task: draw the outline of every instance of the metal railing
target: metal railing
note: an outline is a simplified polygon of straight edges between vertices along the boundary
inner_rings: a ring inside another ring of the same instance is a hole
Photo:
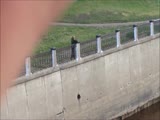
[[[69,62],[73,60],[71,57],[71,46],[68,46],[64,48],[60,48],[56,50],[57,62],[59,64],[61,64]]]
[[[91,40],[86,42],[81,43],[80,45],[81,45],[80,49],[81,57],[83,57],[97,53],[96,52],[97,48],[96,44],[97,46],[96,41],[96,39]]]
[[[144,23],[146,24],[142,24],[138,25],[138,38],[141,38],[146,37],[150,35],[150,27],[149,23]]]
[[[158,21],[154,21],[154,32],[155,34],[160,32],[160,20],[156,20]]]
[[[51,67],[55,67],[59,64],[62,64],[67,63],[74,60],[78,61],[82,58],[96,53],[101,53],[106,50],[112,48],[121,46],[121,44],[125,44],[132,41],[136,41],[143,37],[152,36],[157,33],[160,33],[160,20],[154,20],[156,21],[151,21],[147,23],[141,24],[137,26],[137,25],[130,26],[127,28],[123,28],[120,30],[116,30],[116,32],[113,32],[113,33],[100,36],[96,36],[96,38],[88,41],[76,44],[75,48],[73,50],[73,47],[69,46],[63,48],[53,49],[48,52],[47,52],[32,56],[33,57],[28,57],[25,62],[25,67],[23,67],[22,72],[21,70],[20,76],[25,75],[27,76],[38,71]]]
[[[31,57],[31,73],[33,73],[41,70],[47,68],[52,67],[52,60],[51,51],[47,52],[46,52],[32,56]]]
[[[124,44],[134,40],[134,34],[133,27],[128,27],[130,28],[123,29],[120,31],[121,43],[122,44]]]
[[[116,47],[116,38],[115,33],[111,33],[113,34],[104,35],[100,38],[102,38],[102,50],[104,51],[108,49]]]

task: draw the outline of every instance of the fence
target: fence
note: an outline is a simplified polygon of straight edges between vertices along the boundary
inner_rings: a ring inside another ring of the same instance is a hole
[[[97,48],[96,44],[97,46],[96,41],[96,39],[91,40],[86,42],[81,43],[80,51],[81,55],[81,57],[83,57],[97,53],[96,52]]]
[[[154,21],[154,32],[155,34],[160,32],[160,20],[156,21]]]
[[[138,26],[138,37],[141,38],[145,37],[150,35],[150,25],[149,27],[148,23],[144,23],[146,24],[142,24]]]
[[[104,51],[111,48],[116,47],[116,38],[115,33],[110,34],[106,35],[105,35],[101,37],[102,39],[102,50]]]
[[[155,34],[160,32],[160,20],[155,20],[157,21],[151,21],[147,23],[141,24],[137,26],[135,25],[132,26],[134,27],[129,26],[128,28],[124,28],[120,30],[116,30],[116,32],[113,32],[113,33],[100,36],[96,36],[96,38],[76,45],[75,49],[71,48],[71,46],[69,46],[62,48],[57,49],[53,49],[48,52],[43,53],[36,55],[33,56],[26,59],[25,66],[22,70],[20,74],[20,76],[25,75],[30,75],[30,74],[50,67],[54,67],[59,64],[63,64],[75,60],[79,61],[81,57],[83,57],[82,58],[93,54],[100,53],[108,49],[113,48],[117,46],[118,48],[121,44],[125,44],[132,41],[136,41],[140,38],[142,38],[148,36],[152,36]]]
[[[130,27],[126,29],[123,29],[119,32],[121,32],[120,37],[121,35],[121,44],[124,44],[134,40],[134,32],[133,27]]]
[[[52,60],[51,51],[43,53],[36,55],[35,55],[31,57],[31,69],[32,67],[31,72],[33,73],[37,71],[39,71],[46,68],[52,67]]]
[[[56,50],[57,55],[56,53],[57,59],[57,63],[60,64],[66,63],[74,59],[71,59],[71,46],[68,46],[64,48],[60,48]]]

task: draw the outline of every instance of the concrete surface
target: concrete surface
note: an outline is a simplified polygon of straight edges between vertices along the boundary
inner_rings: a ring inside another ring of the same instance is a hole
[[[160,50],[160,40],[159,35],[152,37],[144,38],[137,42],[133,42],[123,45],[119,49],[115,48],[111,50],[102,52],[104,54],[97,54],[84,58],[80,61],[78,63],[74,61],[66,65],[60,66],[54,70],[51,68],[32,75],[33,76],[19,78],[14,86],[13,86],[8,90],[7,95],[2,99],[6,98],[3,102],[1,108],[1,119],[43,119],[110,119],[124,114],[130,112],[139,107],[156,98],[160,97],[159,91],[160,89],[159,83],[160,79],[160,67],[159,60]]]

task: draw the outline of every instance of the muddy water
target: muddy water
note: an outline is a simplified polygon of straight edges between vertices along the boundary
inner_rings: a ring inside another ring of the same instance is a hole
[[[126,119],[124,120],[160,120],[160,102],[157,103],[141,111]]]

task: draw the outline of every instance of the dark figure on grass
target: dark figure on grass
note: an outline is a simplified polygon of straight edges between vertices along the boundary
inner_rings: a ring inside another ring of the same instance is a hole
[[[71,39],[71,60],[76,58],[76,45],[78,42],[75,38],[75,36],[72,36]]]

